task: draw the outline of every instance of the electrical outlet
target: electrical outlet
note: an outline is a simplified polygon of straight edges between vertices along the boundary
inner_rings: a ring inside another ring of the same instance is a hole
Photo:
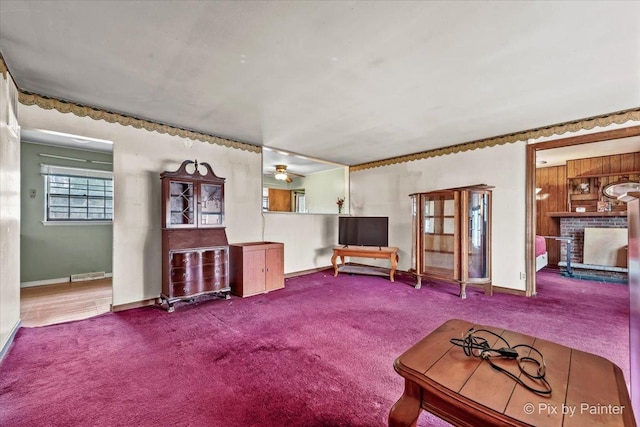
[[[522,272],[520,272],[520,280],[526,280],[526,273]]]
[[[35,198],[37,193],[36,189],[30,189],[29,192],[29,194],[31,198]]]

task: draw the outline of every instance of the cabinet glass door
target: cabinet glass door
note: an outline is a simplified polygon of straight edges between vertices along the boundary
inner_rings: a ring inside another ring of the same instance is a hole
[[[423,216],[424,220],[422,242],[423,253],[422,272],[429,273],[445,277],[453,277],[457,273],[456,250],[456,241],[455,237],[457,216],[456,217],[455,193],[451,192],[447,194],[424,196],[423,201]]]
[[[194,225],[194,190],[193,183],[176,181],[170,181],[170,199],[169,203],[170,207],[170,225]]]
[[[223,214],[224,210],[223,201],[222,186],[218,184],[201,184],[200,189],[200,198],[199,202],[200,206],[200,225],[207,226],[219,226],[223,225]]]
[[[489,194],[482,192],[470,192],[468,199],[468,255],[468,279],[487,279],[489,276],[489,267],[490,257],[488,252],[489,244]]]

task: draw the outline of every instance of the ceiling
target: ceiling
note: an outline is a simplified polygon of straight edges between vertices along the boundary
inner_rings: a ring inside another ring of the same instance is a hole
[[[343,164],[352,165],[613,112],[640,106],[640,1],[535,2],[515,1],[354,1],[54,1],[0,0],[0,53],[21,90],[242,141]]]
[[[27,129],[23,128],[20,132],[20,136],[22,141],[38,144],[60,146],[68,148],[99,152],[112,153],[113,149],[113,145],[112,141],[86,137],[84,136],[58,132],[54,131],[39,129]]]
[[[304,176],[335,169],[341,167],[345,167],[343,165],[315,159],[285,151],[277,150],[266,147],[262,151],[263,159],[263,174],[270,175],[274,173],[276,165],[283,165],[287,166],[287,171]]]
[[[613,155],[640,152],[640,136],[636,136],[625,138],[570,146],[536,151],[537,168],[566,165],[567,160],[581,159]]]

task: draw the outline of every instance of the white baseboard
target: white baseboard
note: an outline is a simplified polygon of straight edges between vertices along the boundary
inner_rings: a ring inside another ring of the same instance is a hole
[[[21,320],[18,320],[18,321],[14,326],[4,343],[0,349],[0,362],[8,352],[9,349],[12,344],[16,334],[19,329],[20,329],[21,325]]]
[[[55,284],[66,283],[70,282],[70,276],[67,277],[51,279],[42,280],[26,282],[20,282],[20,288],[34,287],[38,286]],[[111,273],[106,273],[104,276],[108,278],[114,275]]]

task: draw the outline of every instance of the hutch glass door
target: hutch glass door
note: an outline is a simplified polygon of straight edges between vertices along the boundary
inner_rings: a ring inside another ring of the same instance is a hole
[[[223,189],[221,184],[209,184],[203,183],[200,187],[200,198],[199,202],[200,206],[200,225],[207,226],[223,225]]]
[[[422,272],[428,272],[439,276],[450,277],[455,277],[458,270],[457,255],[457,243],[455,236],[457,225],[456,198],[458,193],[450,192],[448,193],[426,195],[422,196],[423,218],[423,239]]]
[[[487,279],[489,276],[489,265],[490,261],[489,250],[489,194],[486,192],[469,191],[468,196],[468,202],[467,206],[468,212],[468,230],[469,234],[468,243],[468,279]]]
[[[194,224],[194,186],[192,182],[170,181],[170,222],[171,226],[186,226]]]

